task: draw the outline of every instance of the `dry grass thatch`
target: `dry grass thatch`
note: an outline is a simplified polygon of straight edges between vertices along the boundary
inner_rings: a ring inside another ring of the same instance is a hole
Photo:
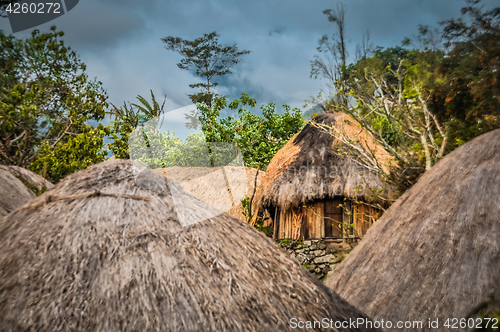
[[[53,189],[13,212],[0,222],[0,318],[2,330],[23,331],[231,331],[291,331],[289,320],[293,317],[305,320],[319,320],[325,317],[340,321],[365,316],[313,277],[274,243],[249,226],[225,214],[185,227],[180,226],[176,212],[182,210],[185,215],[198,218],[212,208],[185,193],[170,181],[166,190],[157,189],[159,175],[147,174],[135,183],[131,161],[108,161],[71,175],[63,180]],[[184,196],[175,207],[172,202],[172,195]]]
[[[0,165],[0,169],[4,169],[12,174],[16,177],[33,185],[36,189],[40,191],[44,189],[44,188],[48,190],[52,189],[55,185],[41,176],[26,169],[18,166],[8,166]]]
[[[36,197],[35,193],[29,189],[17,178],[13,175],[7,170],[1,166],[0,171],[0,218],[6,215],[20,206],[26,203]]]
[[[500,294],[500,129],[481,136],[454,151],[423,175],[415,185],[393,204],[368,232],[358,246],[347,257],[325,283],[353,304],[377,319],[422,320],[438,317],[442,325],[446,318],[465,318],[475,306],[487,299],[491,293]]]
[[[279,206],[286,208],[296,207],[311,200],[340,195],[354,199],[360,199],[385,205],[392,192],[387,184],[382,182],[379,175],[370,171],[353,160],[344,156],[337,151],[340,147],[333,135],[308,123],[301,132],[297,134],[274,156],[269,165],[259,188],[258,202],[260,207]],[[389,154],[378,145],[371,136],[358,126],[357,122],[348,115],[343,113],[324,113],[313,119],[316,123],[337,128],[347,135],[365,145],[377,154],[380,160],[389,160]]]
[[[178,167],[162,168],[151,171],[156,174],[163,175],[179,184],[184,191],[211,206],[223,211],[227,211],[231,215],[241,220],[245,221],[241,200],[246,196],[250,197],[254,190],[256,177],[258,186],[264,172],[248,167],[236,167],[230,166],[213,168],[197,167]]]

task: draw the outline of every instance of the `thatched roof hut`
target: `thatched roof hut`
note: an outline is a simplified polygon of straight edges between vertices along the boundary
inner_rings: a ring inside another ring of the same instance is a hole
[[[0,165],[0,169],[6,170],[19,179],[29,184],[35,188],[39,191],[48,190],[52,189],[55,185],[41,176],[26,169],[18,166],[10,166]]]
[[[176,181],[185,192],[206,203],[220,210],[228,212],[232,216],[244,221],[246,220],[243,211],[241,200],[246,197],[251,197],[254,192],[254,188],[259,185],[264,173],[263,171],[248,167],[237,167],[231,166],[211,168],[212,167],[181,167],[178,166],[161,169],[154,169],[153,173],[166,176],[167,178]]]
[[[26,187],[20,180],[13,175],[5,168],[0,168],[0,218],[6,215],[20,206],[26,203],[36,197],[35,193],[31,190]]]
[[[202,214],[211,214],[210,207],[183,192],[170,181],[165,190],[160,186],[163,178],[148,171],[135,179],[130,161],[115,160],[103,163],[66,177],[53,189],[13,212],[0,221],[0,318],[2,329],[16,331],[23,330],[52,331],[56,330],[91,331],[293,331],[290,322],[292,318],[307,321],[321,320],[326,317],[335,321],[354,319],[365,316],[313,277],[273,243],[251,227],[225,214],[183,227],[177,216],[180,210],[187,218],[202,219]],[[173,195],[181,198],[175,206],[172,202]]]
[[[366,207],[366,211],[357,213],[361,219],[363,214],[370,215],[366,221],[372,223],[376,213],[389,204],[392,192],[387,184],[382,181],[380,175],[371,171],[354,160],[339,152],[343,145],[330,133],[317,127],[317,125],[307,124],[301,132],[292,137],[288,143],[272,158],[258,191],[257,203],[260,208],[268,210],[275,220],[276,238],[290,237],[295,226],[291,225],[299,214],[303,214],[310,229],[305,230],[305,238],[313,238],[333,236],[340,226],[336,225],[329,231],[332,224],[322,225],[326,215],[327,220],[334,219],[338,223],[343,223],[342,219],[348,218],[355,206]],[[389,163],[390,156],[375,140],[372,136],[360,127],[358,122],[345,113],[324,113],[313,119],[314,123],[335,128],[364,147],[384,163]],[[338,206],[344,202],[344,197],[349,202],[357,202],[351,206],[346,203],[340,211]],[[368,228],[360,224],[366,222],[361,220],[358,228],[362,233]],[[295,210],[305,205],[309,212]]]
[[[441,328],[447,318],[465,318],[475,306],[486,300],[494,292],[500,299],[500,129],[479,137],[455,150],[424,174],[418,182],[392,205],[384,215],[368,232],[364,238],[331,275],[325,283],[349,301],[377,319],[398,320],[423,320],[439,318]]]

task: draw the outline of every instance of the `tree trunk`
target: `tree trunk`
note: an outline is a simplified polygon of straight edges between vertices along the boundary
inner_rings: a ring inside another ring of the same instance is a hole
[[[431,156],[429,146],[427,142],[427,139],[424,132],[421,135],[421,141],[425,152],[426,162],[426,170],[428,170],[432,167]]]

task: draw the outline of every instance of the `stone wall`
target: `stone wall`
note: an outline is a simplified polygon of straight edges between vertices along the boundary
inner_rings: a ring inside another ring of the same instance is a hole
[[[321,279],[330,271],[334,269],[342,261],[345,256],[352,248],[354,244],[349,245],[349,244],[342,240],[324,239],[318,240],[293,241],[290,239],[278,240],[278,243],[296,259],[304,267]]]

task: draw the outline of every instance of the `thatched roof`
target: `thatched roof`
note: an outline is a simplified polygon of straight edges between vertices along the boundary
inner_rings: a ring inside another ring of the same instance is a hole
[[[9,172],[18,178],[34,186],[37,190],[41,191],[44,187],[48,190],[52,189],[55,185],[53,184],[41,176],[26,169],[18,166],[8,166],[0,165],[0,168],[5,170]]]
[[[36,197],[35,193],[31,190],[26,187],[21,181],[4,168],[0,168],[0,218],[6,215],[20,206],[26,203]]]
[[[351,303],[376,318],[407,320],[425,320],[438,317],[443,324],[446,318],[466,318],[474,306],[485,300],[492,293],[500,294],[500,129],[479,137],[455,150],[423,175],[417,183],[393,204],[371,228],[360,243],[336,269],[326,283]]]
[[[204,214],[211,214],[210,207],[181,191],[179,187],[170,182],[166,190],[156,189],[163,178],[149,171],[135,181],[131,161],[115,160],[96,165],[66,177],[53,189],[0,220],[0,319],[3,330],[75,331],[292,331],[289,319],[318,320],[327,317],[335,321],[365,316],[313,277],[275,244],[250,226],[224,214],[181,228],[176,212],[182,211],[185,216],[199,219]],[[172,199],[182,197],[174,207]]]
[[[154,169],[153,173],[163,175],[179,184],[184,191],[211,206],[223,211],[227,211],[231,215],[241,220],[245,221],[241,201],[245,196],[251,197],[254,190],[256,177],[258,186],[263,176],[264,172],[250,167],[238,167],[230,166],[213,168],[197,167],[180,167],[179,166],[162,169]],[[221,171],[224,169],[225,174]]]
[[[274,156],[266,170],[265,176],[259,189],[259,205],[265,208],[272,206],[280,206],[284,208],[294,207],[312,200],[340,195],[354,199],[358,199],[386,205],[383,198],[389,198],[392,192],[387,184],[382,182],[379,174],[370,171],[353,160],[338,152],[340,146],[338,141],[329,133],[313,125],[307,124],[301,132],[292,137],[288,143]],[[389,160],[390,156],[383,148],[378,145],[370,134],[363,130],[353,118],[343,113],[324,113],[314,118],[314,122],[337,128],[353,139],[366,146],[378,156],[379,160]],[[377,195],[373,195],[373,190],[377,190]]]

